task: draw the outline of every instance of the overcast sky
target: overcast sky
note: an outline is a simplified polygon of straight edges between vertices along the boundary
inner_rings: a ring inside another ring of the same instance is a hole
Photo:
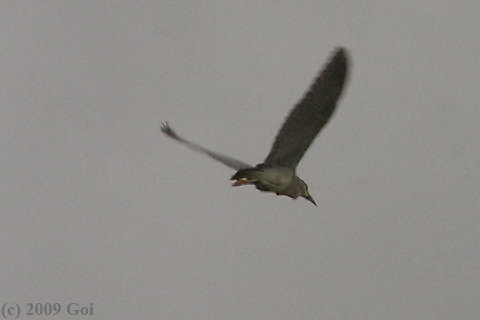
[[[450,0],[360,1],[209,1],[3,1],[0,5],[0,156],[1,180],[0,268],[0,303],[19,304],[24,317],[30,303],[59,303],[62,308],[59,318],[68,319],[67,304],[92,305],[96,319],[477,319],[480,312],[480,90],[479,2]],[[253,164],[262,163],[283,120],[337,45],[347,47],[352,60],[350,78],[335,115],[310,148],[297,169],[318,205],[260,192],[250,186],[231,188],[229,178],[235,172],[163,136],[158,127],[166,119],[180,134],[207,147]]]

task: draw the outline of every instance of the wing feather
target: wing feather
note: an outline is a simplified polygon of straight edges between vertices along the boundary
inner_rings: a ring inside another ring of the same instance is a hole
[[[308,148],[319,132],[325,125],[333,114],[338,100],[343,89],[347,74],[347,53],[345,49],[340,48],[335,51],[330,61],[320,73],[301,100],[296,104],[287,117],[277,135],[270,151],[264,163],[265,166],[272,166],[279,165],[295,169]]]
[[[191,142],[181,137],[170,127],[168,123],[164,123],[161,127],[161,131],[169,137],[185,145],[189,148],[195,151],[205,154],[231,168],[237,170],[243,169],[252,168],[252,166],[241,161],[225,155],[217,153],[213,151],[199,145]]]

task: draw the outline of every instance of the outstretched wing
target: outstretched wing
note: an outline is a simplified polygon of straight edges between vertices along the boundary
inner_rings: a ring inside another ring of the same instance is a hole
[[[339,47],[336,51],[330,61],[321,72],[302,99],[291,111],[277,135],[270,151],[264,163],[267,166],[272,166],[279,165],[295,169],[301,159],[319,132],[329,120],[335,109],[337,101],[341,93],[346,79],[347,71],[347,53],[345,49]]]
[[[252,166],[243,162],[228,156],[217,153],[201,146],[191,142],[181,137],[170,127],[168,123],[164,123],[161,127],[161,131],[171,138],[185,145],[191,149],[198,152],[203,153],[231,168],[237,170],[243,169],[252,168]]]

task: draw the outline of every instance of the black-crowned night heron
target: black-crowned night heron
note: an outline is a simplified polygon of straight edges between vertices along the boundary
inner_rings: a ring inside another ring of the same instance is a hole
[[[347,51],[343,48],[338,48],[334,53],[330,61],[321,72],[302,99],[291,111],[277,135],[270,151],[264,162],[254,167],[241,161],[215,152],[182,138],[166,123],[162,125],[161,129],[165,134],[192,149],[208,155],[214,159],[238,171],[230,178],[234,181],[233,186],[246,185],[250,184],[255,185],[258,190],[284,195],[296,199],[300,196],[316,205],[308,190],[307,184],[296,175],[296,168],[299,162],[319,132],[326,124],[334,111],[346,79],[347,71]]]

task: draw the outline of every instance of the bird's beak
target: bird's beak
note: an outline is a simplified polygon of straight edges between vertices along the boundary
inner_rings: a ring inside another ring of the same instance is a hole
[[[316,206],[317,206],[314,200],[309,193],[307,197],[306,195],[305,198]]]

